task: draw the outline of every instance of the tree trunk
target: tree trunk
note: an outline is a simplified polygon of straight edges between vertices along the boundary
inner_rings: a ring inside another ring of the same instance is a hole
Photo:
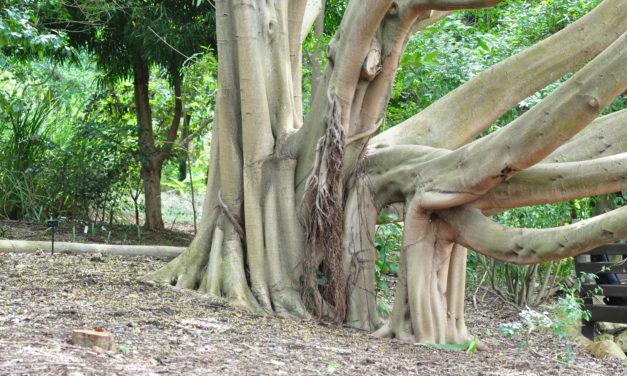
[[[575,225],[549,230],[506,229],[485,217],[487,212],[544,202],[552,202],[627,188],[624,166],[626,145],[591,162],[545,163],[555,150],[587,125],[625,88],[627,80],[627,36],[619,37],[627,27],[627,2],[607,1],[588,16],[547,41],[497,65],[425,110],[437,122],[421,117],[402,125],[410,137],[399,136],[394,128],[369,141],[382,122],[399,61],[410,33],[441,17],[443,11],[490,6],[498,0],[362,0],[349,3],[341,27],[326,50],[329,61],[312,100],[309,116],[302,120],[300,97],[300,47],[306,0],[279,1],[223,0],[216,2],[219,66],[219,90],[207,191],[199,231],[187,251],[146,278],[222,296],[255,312],[295,317],[323,316],[384,335],[420,342],[464,343],[472,339],[464,321],[465,247],[472,247],[491,257],[518,263],[535,263],[580,253],[598,244],[627,236],[625,208]],[[403,204],[405,225],[399,279],[392,316],[387,324],[377,315],[374,279],[374,233],[380,209],[393,204]],[[511,106],[606,49],[576,74],[572,79],[510,126],[475,141],[475,137]],[[493,98],[493,78],[514,73],[519,77],[533,76],[533,80],[511,81]],[[600,165],[606,173],[583,186],[574,175],[591,176]],[[564,44],[585,46],[583,53],[574,47],[555,55],[555,48]],[[569,151],[556,151],[568,161]]]
[[[135,57],[136,61],[134,69],[134,94],[138,127],[138,135],[141,167],[140,172],[144,187],[145,205],[145,229],[156,231],[165,229],[161,211],[161,175],[163,163],[171,151],[178,132],[182,111],[181,88],[181,81],[178,70],[171,72],[174,91],[174,106],[172,122],[168,130],[168,134],[163,146],[158,148],[155,143],[152,114],[149,99],[149,90],[150,68],[144,59],[142,51],[137,51]]]
[[[161,172],[162,167],[160,163],[156,163],[157,161],[153,160],[148,162],[142,163],[140,174],[143,182],[145,203],[145,228],[151,230],[164,230],[161,207]]]
[[[180,145],[183,150],[179,152],[178,161],[178,180],[182,182],[186,179],[187,175],[187,167],[189,158],[191,141]],[[190,114],[185,114],[184,118],[183,127],[181,133],[181,140],[186,140],[189,135],[189,128],[190,124],[191,116]]]

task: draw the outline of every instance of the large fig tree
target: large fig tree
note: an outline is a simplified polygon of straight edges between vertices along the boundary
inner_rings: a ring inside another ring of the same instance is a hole
[[[606,0],[588,15],[549,38],[492,67],[398,126],[379,133],[401,55],[409,36],[453,9],[489,7],[499,0],[351,0],[338,30],[325,52],[329,60],[307,114],[303,117],[301,81],[301,40],[315,18],[306,13],[317,9],[305,0],[217,0],[216,9],[219,64],[219,94],[208,184],[200,230],[187,251],[147,278],[216,295],[254,311],[291,317],[324,316],[384,335],[423,342],[464,343],[471,337],[464,322],[464,285],[467,246],[497,260],[525,264],[572,256],[600,244],[627,237],[627,207],[570,226],[540,230],[502,227],[485,216],[506,209],[613,192],[627,188],[627,110],[600,117],[600,112],[627,88],[627,0]],[[382,322],[375,310],[373,237],[379,211],[392,204],[403,205],[405,229],[393,312],[388,322]],[[576,74],[550,95],[512,123],[485,137],[477,137],[515,104],[573,70]]]

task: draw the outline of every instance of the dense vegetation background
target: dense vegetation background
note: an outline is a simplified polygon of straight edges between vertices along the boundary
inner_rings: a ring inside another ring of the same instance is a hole
[[[76,24],[66,6],[80,6],[80,1],[9,1],[0,1],[0,205],[0,218],[43,223],[49,217],[66,217],[70,220],[104,224],[116,223],[142,225],[142,188],[132,75],[122,69],[112,71],[99,50],[77,42],[76,33],[91,29],[95,42],[116,48],[108,33],[115,17],[102,17],[121,8],[132,20],[150,15],[151,24],[134,24],[128,38],[143,38],[145,46],[162,54],[151,59],[150,102],[153,109],[155,134],[165,136],[171,119],[174,100],[171,61],[176,60],[183,78],[182,98],[188,134],[201,130],[188,144],[176,144],[163,168],[164,214],[166,221],[193,222],[204,191],[211,144],[209,128],[201,129],[202,120],[213,117],[216,63],[214,52],[208,45],[189,56],[174,47],[167,13],[154,3],[143,1],[106,2],[89,1],[91,16]],[[511,0],[489,9],[458,12],[417,34],[412,38],[403,57],[385,122],[384,130],[406,119],[491,65],[558,31],[596,6],[601,0]],[[505,265],[472,253],[468,265],[468,279],[471,289],[487,284],[511,304],[535,306],[552,296],[561,286],[567,288],[574,284],[572,260],[564,260],[532,266]],[[548,227],[568,224],[624,204],[626,195],[619,192],[612,195],[506,211],[496,217],[499,222],[522,227]],[[323,30],[312,31],[305,41],[304,64],[305,112],[315,76],[312,72],[327,63],[320,52],[338,27],[346,0],[328,0]],[[388,296],[396,269],[403,225],[392,216],[383,217],[377,232],[377,284],[383,297]],[[564,77],[510,111],[491,129],[506,124],[529,109],[568,77]],[[624,96],[605,111],[611,112],[626,107]],[[211,12],[210,2],[199,1],[196,6],[204,5]],[[381,311],[389,311],[382,299]],[[114,52],[123,56],[125,49]]]

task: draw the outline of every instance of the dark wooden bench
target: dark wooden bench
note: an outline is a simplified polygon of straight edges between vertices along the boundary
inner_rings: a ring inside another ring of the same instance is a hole
[[[597,284],[595,280],[591,280],[583,284],[581,294],[584,301],[584,309],[588,310],[591,314],[590,320],[583,320],[582,334],[591,340],[594,335],[594,323],[600,321],[616,323],[627,323],[627,305],[616,305],[594,304],[592,295],[596,294],[611,297],[627,297],[627,263],[617,264],[613,262],[592,262],[590,256],[599,255],[627,255],[627,244],[623,243],[613,243],[600,246],[574,258],[577,277],[581,276],[581,272],[598,274],[601,273],[614,273],[618,277],[620,284],[615,285],[609,284]],[[598,287],[602,289],[601,293],[595,292]]]

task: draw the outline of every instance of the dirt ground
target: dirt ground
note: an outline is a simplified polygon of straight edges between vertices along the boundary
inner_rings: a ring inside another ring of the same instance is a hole
[[[311,321],[296,321],[273,317],[256,316],[229,306],[225,302],[192,292],[138,282],[136,278],[164,264],[166,259],[143,257],[124,258],[95,255],[16,254],[0,253],[0,375],[318,375],[619,375],[627,373],[625,366],[619,361],[595,358],[576,345],[570,350],[569,343],[547,334],[534,334],[527,343],[517,339],[506,339],[499,333],[498,324],[517,319],[517,312],[490,294],[480,296],[476,310],[468,303],[467,322],[473,332],[492,347],[492,351],[472,353],[375,338],[364,332]],[[116,350],[106,352],[70,344],[72,330],[101,328],[114,334]],[[568,363],[559,362],[558,357],[575,360]]]

